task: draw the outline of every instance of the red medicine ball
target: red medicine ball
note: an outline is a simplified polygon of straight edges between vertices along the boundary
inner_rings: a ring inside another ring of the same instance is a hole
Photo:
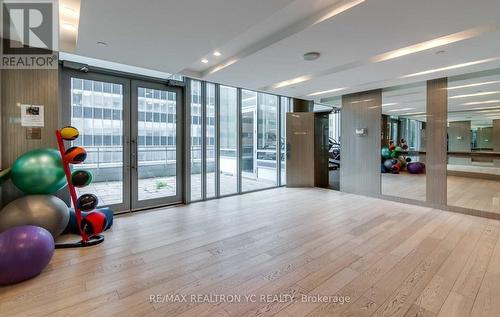
[[[104,231],[107,225],[107,220],[105,214],[99,211],[91,211],[93,212],[88,213],[85,218],[82,219],[82,223],[81,223],[83,231],[88,235],[95,235],[100,233]]]

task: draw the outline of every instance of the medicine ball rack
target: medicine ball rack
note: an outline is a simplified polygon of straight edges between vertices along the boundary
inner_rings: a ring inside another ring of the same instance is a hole
[[[56,130],[56,136],[61,157],[67,181],[68,188],[75,211],[75,213],[79,230],[81,236],[81,240],[76,242],[59,243],[54,246],[58,249],[69,248],[76,248],[87,247],[97,245],[104,241],[104,236],[99,234],[90,236],[88,236],[82,227],[82,216],[80,208],[78,206],[78,202],[76,191],[71,181],[71,171],[69,166],[70,162],[65,158],[65,153],[66,151],[63,138],[60,130]]]

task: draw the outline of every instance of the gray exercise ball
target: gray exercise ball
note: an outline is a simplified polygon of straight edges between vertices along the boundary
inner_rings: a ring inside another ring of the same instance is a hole
[[[49,231],[54,238],[60,235],[68,225],[70,216],[69,209],[65,203],[60,199],[54,196],[48,195],[30,195],[15,200],[3,208],[0,212],[0,233],[17,226],[32,225],[41,227]]]

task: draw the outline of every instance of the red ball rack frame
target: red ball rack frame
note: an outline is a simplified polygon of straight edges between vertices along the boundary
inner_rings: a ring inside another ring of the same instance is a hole
[[[66,151],[63,138],[62,138],[60,130],[56,130],[56,136],[57,140],[67,181],[67,185],[71,198],[75,211],[75,213],[80,234],[82,239],[77,242],[72,242],[56,244],[56,248],[72,248],[93,246],[101,243],[105,240],[103,235],[96,235],[88,236],[82,228],[82,216],[81,211],[78,207],[76,190],[71,181],[71,171],[69,166],[70,162],[65,159],[65,153]]]

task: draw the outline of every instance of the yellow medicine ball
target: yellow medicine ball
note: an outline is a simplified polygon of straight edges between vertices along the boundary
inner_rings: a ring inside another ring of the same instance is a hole
[[[62,128],[60,132],[63,139],[69,141],[71,141],[77,139],[79,135],[79,131],[75,127],[69,126],[65,126],[67,127]]]

